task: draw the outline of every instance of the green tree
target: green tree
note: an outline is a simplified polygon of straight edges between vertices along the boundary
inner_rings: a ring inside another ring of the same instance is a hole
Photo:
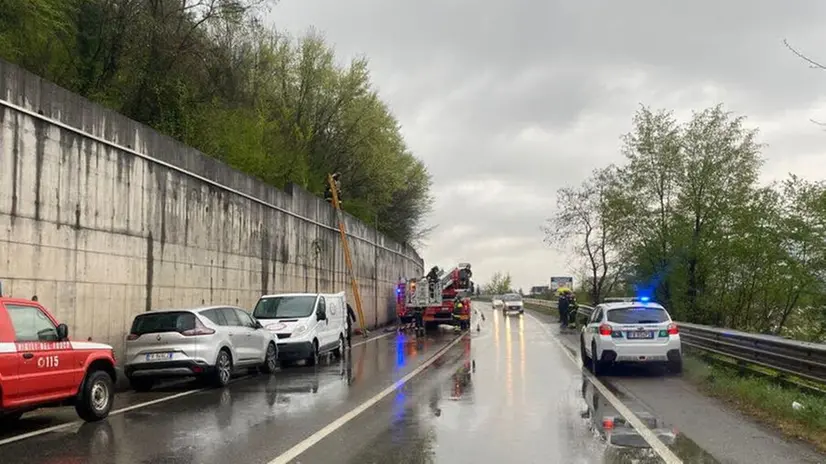
[[[808,181],[794,175],[779,184],[759,185],[758,176],[762,162],[756,129],[745,128],[744,117],[730,114],[719,105],[693,114],[689,121],[680,124],[670,112],[642,107],[634,117],[632,130],[621,138],[625,164],[597,171],[577,187],[559,190],[559,209],[548,224],[546,241],[574,248],[580,256],[584,271],[582,280],[592,299],[614,293],[626,295],[639,288],[654,290],[656,299],[667,306],[677,319],[795,337],[815,341],[826,337],[826,183]],[[603,276],[615,276],[605,292]]]
[[[367,59],[356,59],[344,66],[337,64],[333,51],[318,32],[312,31],[296,40],[264,26],[260,16],[276,3],[269,0],[0,0],[0,56],[167,134],[269,184],[282,188],[292,182],[321,195],[327,172],[341,171],[345,210],[400,242],[420,244],[432,229],[422,223],[432,207],[431,177],[423,163],[411,154],[402,137],[399,123],[371,85]]]
[[[674,237],[673,213],[677,198],[679,175],[684,171],[680,154],[680,129],[672,113],[662,110],[655,112],[646,107],[641,107],[633,118],[633,130],[622,137],[622,150],[627,162],[618,172],[619,186],[613,190],[614,196],[609,204],[618,235],[615,244],[623,262],[632,264],[633,268],[627,271],[627,279],[633,281],[648,280],[648,286],[656,290],[661,301],[670,305],[672,293],[672,280]]]
[[[499,295],[511,292],[512,280],[510,273],[495,272],[488,284],[484,285],[484,293],[494,295]]]

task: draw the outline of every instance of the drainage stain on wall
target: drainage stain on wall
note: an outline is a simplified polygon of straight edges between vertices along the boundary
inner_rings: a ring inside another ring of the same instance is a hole
[[[293,185],[282,191],[265,185],[148,128],[86,100],[0,60],[0,95],[26,112],[0,103],[0,279],[6,294],[27,298],[34,294],[70,327],[73,339],[110,342],[120,354],[133,316],[152,309],[196,306],[202,304],[232,304],[252,309],[260,294],[293,291],[350,292],[334,213],[324,201]],[[367,322],[382,324],[392,318],[392,291],[398,277],[422,274],[423,261],[411,248],[390,241],[350,216],[345,217]]]

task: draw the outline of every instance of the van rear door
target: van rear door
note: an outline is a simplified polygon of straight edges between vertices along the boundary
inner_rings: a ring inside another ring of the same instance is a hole
[[[342,297],[338,295],[332,295],[327,299],[328,314],[330,319],[328,329],[330,342],[337,345],[339,337],[343,334],[345,319],[347,316],[346,308]]]

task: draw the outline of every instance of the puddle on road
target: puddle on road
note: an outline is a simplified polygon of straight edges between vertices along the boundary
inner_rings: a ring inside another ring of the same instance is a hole
[[[593,386],[588,380],[582,377],[583,398],[588,405],[588,411],[583,411],[583,417],[591,421],[590,427],[606,441],[608,448],[603,462],[607,464],[644,463],[659,463],[663,461],[633,428]],[[603,381],[603,385],[651,429],[660,439],[667,446],[686,464],[719,464],[717,460],[693,441],[656,417],[642,405],[621,392],[609,382]],[[563,347],[577,359],[579,359],[578,349],[563,340]],[[653,371],[638,372],[641,368],[630,368],[635,375],[652,375]],[[610,427],[607,431],[602,423],[602,418],[609,418],[605,425]]]
[[[446,458],[452,456],[450,438],[463,440],[462,450],[466,446],[463,430],[481,432],[490,429],[490,420],[496,420],[495,414],[485,402],[477,399],[475,393],[476,362],[471,351],[471,337],[467,337],[457,350],[444,357],[434,366],[437,371],[435,382],[424,391],[403,387],[394,394],[390,427],[366,438],[367,446],[356,446],[356,456],[346,462],[366,464],[452,462]],[[633,464],[663,463],[662,459],[594,387],[588,380],[582,377],[581,392],[571,392],[583,401],[575,405],[572,414],[580,414],[571,419],[581,424],[585,433],[590,429],[594,442],[579,444],[599,456],[591,455],[587,462],[610,464]],[[664,442],[686,464],[718,464],[717,460],[688,438],[650,413],[645,407],[615,391],[618,398]],[[479,443],[469,449],[466,458],[480,463],[488,444]],[[444,421],[448,410],[452,418],[437,428],[432,421]],[[512,457],[513,462],[519,462],[518,453]],[[575,382],[572,387],[577,390],[579,385]]]
[[[587,406],[582,413],[583,419],[589,420],[589,427],[607,444],[603,464],[626,464],[661,463],[662,460],[644,439],[594,386],[590,381],[583,377],[582,382],[582,397]],[[658,418],[637,402],[630,399],[606,385],[650,430],[686,464],[720,464],[717,460],[690,439]]]

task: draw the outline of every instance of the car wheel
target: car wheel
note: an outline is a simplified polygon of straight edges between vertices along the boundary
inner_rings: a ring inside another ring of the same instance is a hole
[[[274,343],[269,343],[267,349],[265,356],[265,361],[261,368],[261,371],[266,374],[270,374],[274,373],[277,369],[278,364],[277,355],[277,351],[276,347]]]
[[[344,338],[341,334],[338,342],[338,346],[333,352],[334,356],[339,359],[342,358],[345,351],[345,345],[346,343]]]
[[[101,420],[108,416],[114,401],[114,383],[112,377],[106,372],[102,370],[97,370],[89,373],[81,387],[75,407],[77,413],[80,418],[87,422],[93,422]]]
[[[604,365],[602,362],[598,360],[597,355],[597,351],[596,344],[592,342],[591,349],[591,370],[594,376],[599,376],[603,375]]]
[[[213,382],[215,386],[220,388],[228,385],[231,379],[233,366],[231,357],[229,353],[226,349],[222,349],[219,353],[216,362]]]
[[[21,418],[24,412],[17,412],[4,415],[0,415],[0,429],[8,427],[13,427]]]
[[[581,360],[583,366],[587,368],[589,367],[590,359],[587,355],[585,348],[584,339],[581,338],[580,342]]]
[[[668,364],[668,371],[674,375],[678,375],[682,374],[683,366],[682,360],[677,360],[679,361],[670,361]]]
[[[150,378],[130,378],[129,381],[131,388],[137,392],[146,392],[150,391],[154,384],[154,380]]]
[[[313,344],[311,356],[306,359],[306,362],[307,366],[314,366],[318,364],[319,358],[319,353],[318,342],[314,340]]]

